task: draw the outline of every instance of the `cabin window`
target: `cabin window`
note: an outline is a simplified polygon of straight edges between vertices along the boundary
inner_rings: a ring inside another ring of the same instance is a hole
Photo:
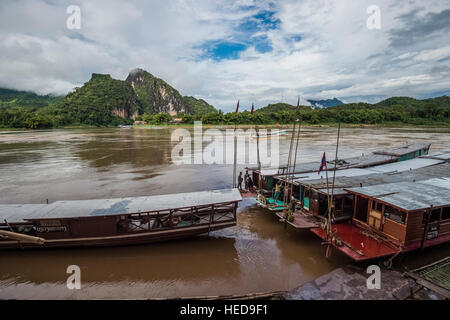
[[[405,224],[406,219],[406,213],[399,210],[390,206],[387,206],[386,204],[384,213],[385,217],[386,217],[394,221]]]
[[[353,213],[353,195],[346,195],[344,198],[344,211],[347,212]]]
[[[441,209],[436,209],[431,212],[431,214],[430,221],[428,222],[433,222],[441,220],[440,219],[440,213]]]
[[[431,211],[430,217],[428,222],[431,223],[431,222],[435,222],[440,220],[440,217],[441,209],[435,209]],[[422,224],[426,224],[427,217],[428,213],[428,211],[424,211],[423,217]]]
[[[305,193],[304,197],[306,198],[310,198],[310,189],[305,189]]]
[[[337,197],[336,199],[335,197],[335,210],[337,211],[341,211],[342,209],[342,203],[343,199],[341,197]]]
[[[372,208],[373,210],[381,212],[382,210],[382,205],[383,207],[382,203],[376,202],[377,201],[372,201]]]
[[[450,220],[450,207],[446,207],[442,209],[442,220]]]

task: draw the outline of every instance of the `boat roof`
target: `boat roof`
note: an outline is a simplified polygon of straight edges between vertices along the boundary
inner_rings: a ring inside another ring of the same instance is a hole
[[[431,143],[427,142],[418,142],[416,143],[408,144],[404,146],[386,149],[387,150],[379,150],[374,152],[374,154],[385,155],[400,157],[410,153],[422,149],[431,147]]]
[[[389,173],[375,173],[368,175],[352,177],[343,176],[341,177],[336,177],[335,182],[335,187],[333,193],[335,195],[344,195],[349,193],[343,189],[354,187],[393,183],[407,181],[413,182],[418,181],[427,180],[432,178],[436,178],[448,175],[450,171],[450,163],[442,163],[425,167],[401,172]],[[307,181],[301,184],[307,185],[309,188],[316,189],[324,194],[328,194],[326,186],[326,180],[321,179]],[[331,189],[330,187],[329,193],[331,193]]]
[[[446,150],[442,150],[431,153],[430,154],[421,156],[423,158],[428,158],[442,160],[450,160],[450,149],[444,149]]]
[[[100,216],[141,213],[142,212],[151,212],[192,207],[204,206],[221,203],[236,202],[243,200],[238,189],[227,189],[208,191],[160,195],[141,197],[132,197],[109,199],[77,200],[65,201],[57,201],[50,204],[22,204],[0,205],[0,221],[17,222],[22,222],[26,220],[39,219],[49,219]]]
[[[364,154],[363,155],[344,159],[338,159],[337,168],[339,171],[347,168],[363,168],[395,161],[400,157],[409,153],[424,149],[428,149],[432,144],[428,142],[418,142],[399,147],[390,148],[383,150],[378,150],[372,153]],[[320,164],[320,159],[314,162],[300,163],[296,165],[296,173],[316,172],[319,168]],[[261,175],[266,176],[275,176],[282,175],[283,169],[287,168],[287,165],[282,165],[276,168],[261,168]],[[330,166],[330,171],[334,166],[334,160],[328,161],[327,162]],[[256,168],[249,168],[252,170],[259,170]],[[446,159],[437,159],[441,161]]]
[[[356,177],[382,173],[391,173],[391,174],[414,170],[443,163],[443,160],[420,158],[414,158],[414,159],[402,161],[380,165],[367,168],[355,168],[336,170],[336,178],[341,177]],[[326,172],[321,172],[320,176],[316,171],[311,173],[306,173],[302,175],[296,175],[293,180],[296,184],[313,184],[318,182],[325,183],[326,181]],[[329,181],[331,182],[334,173],[329,171],[328,174]]]
[[[402,182],[369,186],[365,187],[351,188],[345,190],[350,192],[359,194],[382,201],[404,210],[411,211],[430,208],[431,206],[438,207],[446,206],[450,205],[450,177],[445,177],[435,178],[422,181],[410,182]]]
[[[339,159],[336,167],[339,171],[347,168],[362,168],[379,164],[397,160],[397,157],[385,155],[368,154],[344,159]],[[319,168],[320,164],[320,158],[318,161],[303,163],[298,163],[296,166],[296,173],[300,173],[317,172]],[[288,166],[281,166],[278,168],[262,168],[260,173],[264,176],[274,176],[275,178],[278,176],[284,176],[283,171]],[[334,160],[332,161],[326,161],[329,166],[329,170],[334,167]]]

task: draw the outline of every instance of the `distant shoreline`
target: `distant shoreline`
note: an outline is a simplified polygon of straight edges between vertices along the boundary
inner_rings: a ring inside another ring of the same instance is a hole
[[[449,124],[442,123],[432,124],[424,124],[420,125],[403,123],[389,123],[373,124],[363,124],[341,123],[341,127],[346,128],[406,128],[410,127],[419,128],[450,128]],[[0,132],[29,131],[45,131],[71,129],[109,129],[114,128],[121,129],[121,128],[114,126],[69,125],[71,126],[65,126],[53,128],[40,129],[20,128],[0,128]],[[194,127],[194,124],[147,124],[145,125],[132,125],[129,129],[149,129],[156,128],[160,129],[169,128],[184,128],[188,129]],[[202,127],[208,129],[234,129],[235,125],[233,124],[202,124]],[[333,128],[338,126],[338,123],[325,123],[321,124],[302,124],[302,128]],[[276,128],[285,129],[292,128],[293,124],[259,124],[258,128]],[[256,127],[258,125],[252,124],[238,124],[236,127],[239,129],[251,129]]]

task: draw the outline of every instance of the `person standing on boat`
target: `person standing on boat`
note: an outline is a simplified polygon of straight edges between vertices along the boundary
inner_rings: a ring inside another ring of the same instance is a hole
[[[278,184],[278,182],[275,186],[275,190],[274,197],[276,199],[278,199],[281,193],[281,183]]]
[[[296,200],[294,196],[291,196],[291,200],[290,202],[291,206],[291,210],[293,214],[295,212],[296,204]]]
[[[252,179],[250,175],[248,177],[248,186],[249,190],[253,192],[254,190],[253,180]]]
[[[244,177],[245,190],[248,190],[249,189],[249,185],[248,184],[250,175],[249,174],[247,169]]]
[[[242,190],[242,183],[243,181],[242,172],[240,172],[238,178],[238,189]]]

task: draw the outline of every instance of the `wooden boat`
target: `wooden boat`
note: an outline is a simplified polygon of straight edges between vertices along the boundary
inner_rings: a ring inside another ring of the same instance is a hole
[[[355,261],[362,261],[394,255],[398,253],[421,249],[450,241],[450,177],[442,177],[422,181],[410,182],[412,181],[345,189],[353,195],[356,203],[354,207],[353,218],[349,223],[332,225],[333,245]],[[328,237],[322,228],[314,228],[310,230],[324,240]]]
[[[261,139],[274,137],[279,136],[285,136],[286,134],[286,130],[276,130],[278,131],[273,131],[262,133],[258,133],[258,137],[257,134],[256,133],[251,135],[252,138],[256,139],[259,137]]]
[[[352,218],[354,206],[354,199],[353,195],[344,189],[348,188],[406,181],[423,180],[434,177],[439,177],[443,176],[450,166],[442,160],[425,158],[416,158],[408,160],[361,169],[343,169],[336,172],[335,184],[333,191],[330,182],[327,189],[326,177],[318,175],[317,173],[305,174],[293,181],[295,193],[298,197],[299,201],[302,205],[302,209],[314,216],[319,217],[327,215],[328,207],[327,197],[333,192],[333,201],[334,207],[333,222],[337,222]]]
[[[367,167],[368,161],[359,163],[352,160],[341,160],[341,163],[347,162],[352,166],[348,168],[341,167],[336,172],[336,180],[333,192],[333,203],[334,207],[332,219],[333,223],[345,221],[352,218],[354,204],[353,196],[343,189],[363,185],[371,185],[383,183],[383,181],[394,182],[399,182],[403,179],[418,179],[425,180],[428,174],[432,177],[442,176],[442,170],[431,170],[421,175],[418,170],[444,163],[450,153],[440,152],[428,158],[429,143],[421,143],[406,146],[402,148],[395,148],[379,152],[393,155],[387,163],[383,163]],[[320,222],[327,215],[328,207],[328,196],[332,193],[331,181],[327,189],[325,169],[320,175],[316,171],[294,174],[294,178],[287,181],[287,185],[292,185],[293,195],[298,201],[302,214],[316,217],[315,223]],[[285,177],[281,175],[266,176],[261,185],[270,188],[274,183],[285,182]],[[310,228],[311,220],[300,216],[297,220],[296,229]],[[414,158],[407,160],[399,160],[406,155]],[[259,192],[269,196],[270,192],[264,189]],[[376,156],[378,163],[381,159]],[[383,154],[382,157],[391,157]],[[392,159],[397,160],[392,163]]]
[[[423,143],[414,143],[399,147],[390,148],[376,151],[372,153],[364,154],[360,156],[337,160],[336,170],[351,169],[351,168],[360,169],[367,168],[380,165],[408,160],[423,156],[428,154],[431,145],[428,141]],[[256,168],[248,168],[248,170],[252,171],[252,177],[255,185],[259,185],[259,181],[261,178],[261,185],[263,189],[271,191],[276,182],[283,179],[287,171],[289,171],[287,166],[281,166],[278,168],[264,168],[260,169]],[[298,164],[296,167],[294,180],[302,176],[306,173],[316,173],[320,164],[319,161]],[[328,161],[330,168],[334,168],[334,161]]]
[[[59,201],[49,204],[0,205],[0,228],[0,249],[66,247],[95,246],[112,246],[138,244],[157,242],[193,236],[236,225],[236,211],[238,203],[242,198],[238,189],[221,190],[142,197],[136,197],[112,199],[103,199],[72,201]],[[27,236],[32,238],[27,240]]]

